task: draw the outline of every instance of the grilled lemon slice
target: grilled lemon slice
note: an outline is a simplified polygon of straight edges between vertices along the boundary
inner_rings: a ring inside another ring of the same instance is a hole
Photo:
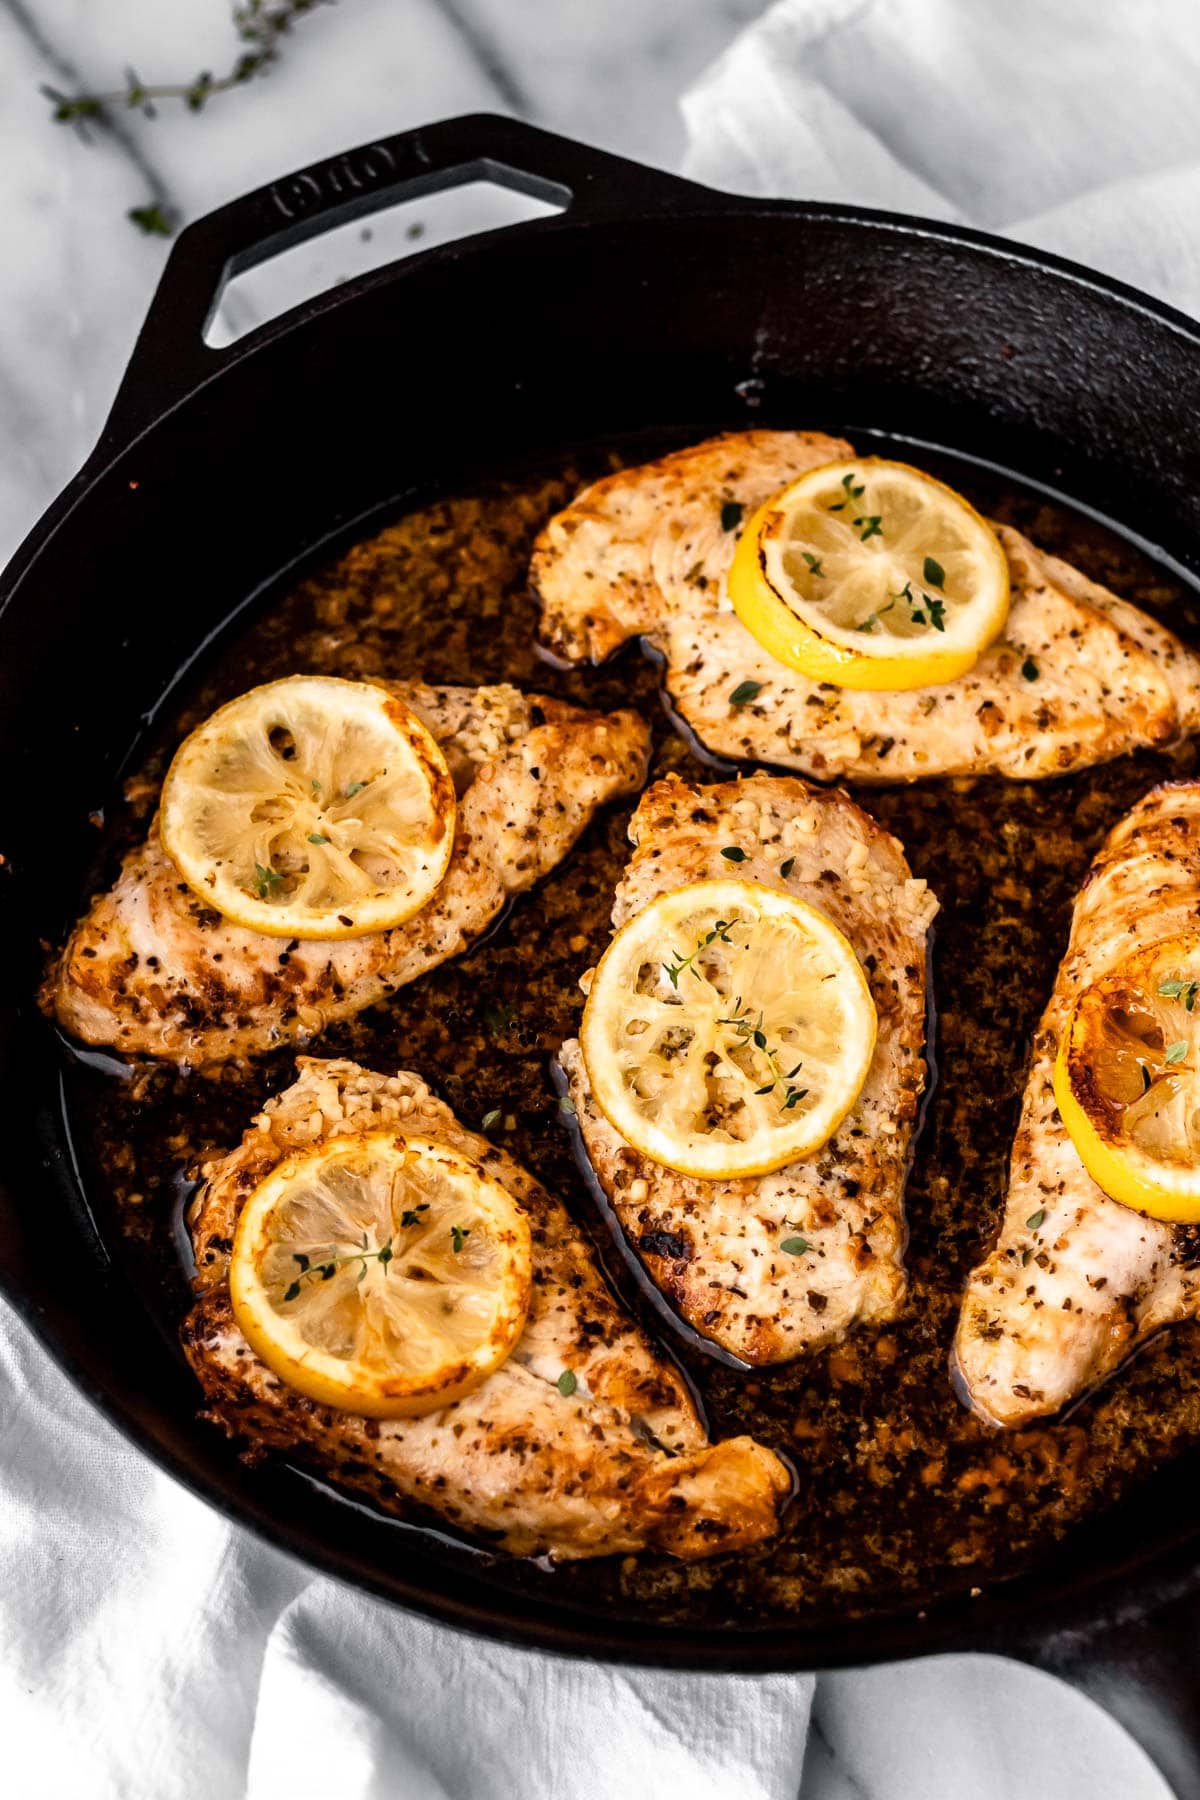
[[[760,884],[731,880],[703,881],[659,896],[618,931],[592,976],[581,1028],[581,1047],[592,1093],[603,1114],[626,1141],[649,1158],[683,1174],[714,1180],[766,1173],[816,1151],[829,1139],[861,1091],[874,1052],[877,1020],[866,979],[851,944],[825,916],[791,896]]]
[[[222,707],[184,741],[171,764],[163,789],[159,825],[163,846],[191,889],[234,923],[270,935],[308,939],[351,938],[399,925],[428,902],[445,874],[453,848],[456,808],[453,783],[440,748],[417,716],[379,685],[328,677],[299,676],[261,685]]]
[[[1111,1198],[1154,1217],[1175,1222],[1200,1221],[1200,934],[1186,933],[1142,947],[1082,992],[1062,1034],[1054,1071],[1054,1091],[1062,1119],[1089,1174]]]
[[[237,1225],[230,1271],[231,1296],[236,1319],[253,1350],[281,1380],[324,1405],[371,1417],[413,1416],[436,1410],[473,1391],[505,1360],[521,1335],[532,1291],[531,1241],[527,1218],[510,1194],[478,1165],[442,1144],[415,1136],[375,1133],[339,1139],[279,1164],[248,1199]]]
[[[906,464],[874,458],[832,463],[808,472],[764,504],[749,521],[738,543],[729,577],[729,594],[736,612],[758,641],[778,660],[816,680],[848,688],[898,690],[945,683],[968,671],[1004,628],[1010,599],[1008,563],[996,534],[962,497],[939,481]]]

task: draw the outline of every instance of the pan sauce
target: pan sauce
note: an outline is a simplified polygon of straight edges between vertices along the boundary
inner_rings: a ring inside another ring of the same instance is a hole
[[[952,1389],[947,1362],[962,1284],[999,1220],[1028,1043],[1065,943],[1071,903],[1092,855],[1112,823],[1157,780],[1196,770],[1200,753],[1194,745],[1168,755],[1144,752],[1054,783],[1019,785],[987,777],[851,792],[904,843],[915,874],[928,878],[942,903],[934,938],[933,1082],[907,1192],[909,1297],[901,1319],[790,1367],[745,1373],[666,1325],[619,1252],[577,1165],[547,1066],[557,1044],[577,1030],[582,1001],[576,982],[607,942],[612,891],[626,859],[628,805],[601,814],[572,856],[472,951],[321,1038],[314,1053],[349,1056],[373,1069],[412,1068],[434,1083],[468,1126],[499,1107],[497,1138],[568,1203],[596,1241],[611,1278],[694,1379],[716,1437],[747,1430],[791,1459],[799,1485],[780,1537],[757,1552],[689,1567],[648,1556],[544,1569],[495,1561],[494,1579],[519,1586],[548,1584],[560,1602],[675,1620],[845,1615],[985,1583],[1028,1566],[1081,1518],[1109,1505],[1177,1449],[1200,1440],[1200,1326],[1173,1327],[1065,1419],[999,1434],[968,1415]],[[652,664],[631,650],[601,670],[556,671],[537,658],[525,572],[536,529],[609,459],[594,457],[416,510],[310,574],[225,647],[148,758],[105,835],[102,869],[146,821],[172,744],[218,704],[256,682],[313,670],[346,676],[415,675],[434,682],[513,681],[602,708],[634,703],[655,727],[654,773],[712,774],[669,726]],[[67,1059],[71,1127],[96,1205],[111,1214],[168,1333],[189,1303],[178,1251],[180,1207],[202,1153],[235,1142],[263,1099],[292,1079],[293,1051],[190,1078],[159,1068],[119,1079],[104,1058]],[[1200,641],[1200,603],[1118,537],[1017,487],[925,458],[921,461],[961,487],[976,504]]]

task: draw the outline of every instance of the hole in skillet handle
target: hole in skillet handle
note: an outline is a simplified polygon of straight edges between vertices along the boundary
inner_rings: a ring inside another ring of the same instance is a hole
[[[222,291],[204,332],[204,342],[212,349],[222,349],[298,305],[403,258],[469,236],[566,211],[565,203],[553,204],[487,181],[472,181],[452,190],[399,202],[373,215],[370,224],[357,220],[344,223],[229,278]]]
[[[98,446],[98,461],[124,450],[147,426],[225,367],[282,327],[277,307],[296,317],[284,275],[268,319],[251,319],[248,302],[234,298],[217,321],[224,292],[251,271],[318,236],[360,224],[373,215],[458,188],[491,184],[536,204],[519,210],[527,229],[553,229],[562,214],[578,219],[673,210],[686,203],[737,204],[693,184],[506,117],[480,114],[444,121],[356,147],[235,200],[187,227],[174,245]],[[478,231],[512,219],[471,219],[477,199],[458,215],[458,228]],[[318,262],[339,272],[333,253]],[[307,306],[321,306],[319,292]]]

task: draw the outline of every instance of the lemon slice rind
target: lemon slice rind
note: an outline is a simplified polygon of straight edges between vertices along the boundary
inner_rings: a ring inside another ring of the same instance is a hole
[[[278,1164],[249,1197],[238,1220],[230,1266],[230,1291],[235,1317],[252,1350],[283,1382],[322,1405],[377,1419],[434,1412],[477,1389],[511,1352],[522,1333],[531,1295],[532,1255],[528,1220],[516,1201],[483,1167],[443,1144],[418,1136],[379,1132],[339,1138]]]
[[[943,483],[909,465],[878,458],[858,458],[811,469],[756,510],[739,539],[728,580],[729,597],[740,619],[773,657],[818,681],[867,690],[902,690],[942,684],[967,672],[1004,628],[1010,604],[1009,567],[997,535],[967,501]]]
[[[162,791],[158,828],[163,847],[192,891],[232,923],[269,936],[323,940],[357,937],[401,925],[429,902],[444,877],[453,851],[456,811],[455,788],[440,747],[417,716],[380,685],[323,676],[298,676],[262,685],[224,705],[184,740],[170,766]]]
[[[1084,989],[1073,1005],[1061,1035],[1053,1071],[1054,1094],[1062,1121],[1089,1175],[1111,1199],[1154,1218],[1173,1223],[1200,1222],[1200,971],[1200,937],[1186,932],[1141,947]]]
[[[620,928],[593,973],[579,1036],[591,1094],[610,1125],[633,1147],[658,1164],[698,1179],[721,1180],[765,1174],[817,1151],[833,1135],[859,1096],[874,1054],[878,1019],[865,975],[850,942],[824,915],[788,893],[754,882],[717,878],[662,894]],[[688,959],[673,983],[668,970]]]

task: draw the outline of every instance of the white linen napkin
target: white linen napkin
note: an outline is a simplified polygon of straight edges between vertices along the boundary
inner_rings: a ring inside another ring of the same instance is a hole
[[[857,203],[967,223],[1079,259],[1200,316],[1200,14],[1191,0],[791,0],[781,0],[735,43],[681,103],[690,138],[683,172],[732,192]]]
[[[1167,1789],[1127,1739],[1089,1703],[1035,1672],[977,1657],[823,1678],[810,1741],[811,1677],[693,1677],[570,1663],[469,1639],[414,1618],[318,1576],[232,1527],[157,1471],[79,1397],[11,1311],[0,1309],[0,1792],[32,1800],[509,1800],[795,1800],[891,1800],[1027,1800],[1050,1792],[1069,1800],[1162,1800]],[[977,222],[1077,256],[1200,312],[1200,254],[1194,222],[1200,197],[1200,62],[1191,0],[819,0],[785,0],[742,36],[685,101],[689,173],[731,190],[847,199]]]

